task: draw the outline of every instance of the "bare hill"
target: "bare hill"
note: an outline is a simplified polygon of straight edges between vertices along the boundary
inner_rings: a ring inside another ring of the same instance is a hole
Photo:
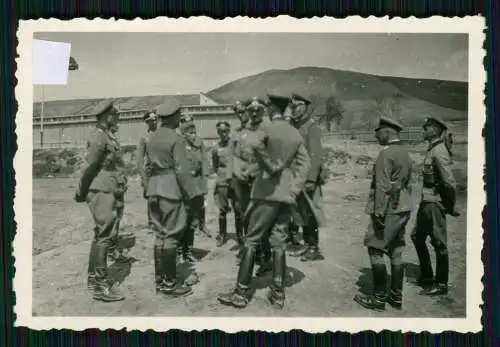
[[[342,102],[347,112],[341,125],[345,128],[361,126],[373,110],[375,101],[398,97],[401,109],[399,118],[409,123],[419,122],[422,118],[432,115],[438,115],[447,120],[464,120],[467,116],[467,83],[445,81],[421,80],[377,76],[354,72],[315,67],[301,67],[289,70],[271,70],[255,75],[239,79],[211,91],[207,94],[216,100],[229,103],[254,96],[264,97],[266,93],[277,92],[285,94],[296,92],[306,95],[317,101],[317,106],[321,106],[330,95],[336,95]]]

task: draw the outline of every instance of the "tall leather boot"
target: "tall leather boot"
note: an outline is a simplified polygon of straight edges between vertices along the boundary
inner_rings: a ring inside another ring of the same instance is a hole
[[[186,231],[185,238],[185,242],[183,246],[183,257],[184,261],[193,264],[197,262],[197,260],[194,256],[192,252],[193,251],[195,232],[193,228],[188,228]]]
[[[285,303],[285,284],[284,284],[286,276],[286,254],[285,250],[273,250],[273,262],[272,266],[273,276],[273,282],[269,289],[268,294],[268,299],[275,308],[282,309]]]
[[[161,291],[162,287],[162,283],[164,275],[162,259],[163,259],[163,240],[162,240],[158,238],[155,241],[154,247],[154,251],[155,283],[156,291],[157,295]]]
[[[243,246],[244,244],[244,235],[243,231],[244,225],[241,216],[237,215],[235,218],[235,224],[236,236],[238,245]]]
[[[219,217],[219,232],[216,239],[216,246],[219,247],[223,246],[226,243],[227,239],[227,218],[225,214],[221,214]]]
[[[385,263],[383,264],[372,264],[372,269],[374,289],[372,295],[364,296],[366,295],[356,295],[353,300],[362,306],[367,309],[378,311],[385,311],[386,295],[387,271]]]
[[[87,286],[89,290],[94,290],[96,284],[95,275],[95,261],[97,249],[96,241],[94,238],[91,243],[89,254],[88,267],[88,273]]]
[[[320,251],[319,246],[319,229],[315,223],[309,229],[308,245],[308,249],[306,253],[302,256],[300,260],[304,262],[310,261],[323,260],[324,258]]]
[[[107,302],[112,302],[121,301],[126,298],[118,292],[108,281],[107,264],[107,245],[97,244],[96,247],[95,270],[96,278],[95,276],[96,282],[93,298],[100,301]]]
[[[390,294],[388,298],[387,303],[394,308],[398,309],[402,309],[402,296],[404,276],[404,267],[402,264],[398,265],[391,264],[391,289]]]
[[[423,295],[434,296],[444,295],[448,294],[449,267],[449,258],[448,253],[446,248],[442,249],[436,249],[436,279],[435,286],[429,289],[422,292]]]
[[[243,308],[248,305],[249,299],[247,295],[247,291],[251,282],[253,274],[253,270],[255,259],[255,249],[252,247],[244,247],[243,255],[240,263],[236,286],[234,290],[228,293],[223,293],[219,294],[217,298],[222,304],[232,306],[239,308]]]
[[[256,272],[256,276],[263,276],[272,271],[272,252],[268,237],[264,237],[261,242],[260,251],[261,252],[256,255],[260,257],[259,263],[259,267]]]
[[[304,247],[298,249],[294,251],[289,253],[290,256],[295,257],[301,257],[305,255],[306,253],[310,251],[312,243],[312,229],[310,225],[304,225],[302,228],[303,233]],[[309,221],[308,224],[310,224]]]
[[[420,286],[425,287],[431,286],[434,284],[433,271],[430,259],[429,251],[425,241],[423,241],[412,239],[419,261],[420,274],[416,284]]]
[[[180,297],[187,296],[192,294],[192,288],[183,284],[179,285],[177,279],[177,267],[176,260],[178,248],[171,247],[167,248],[163,248],[162,262],[164,271],[164,275],[162,283],[160,290],[163,294],[168,295],[174,297]]]
[[[288,229],[288,239],[287,241],[291,246],[296,247],[300,245],[300,243],[298,237],[299,228],[295,223],[291,222],[290,223]]]

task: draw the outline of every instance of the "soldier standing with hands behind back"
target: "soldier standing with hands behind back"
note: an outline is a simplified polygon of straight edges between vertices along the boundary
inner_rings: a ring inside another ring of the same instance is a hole
[[[437,116],[426,119],[423,126],[424,138],[429,144],[428,150],[424,160],[422,197],[417,215],[416,225],[411,237],[418,255],[420,267],[420,276],[417,283],[425,288],[420,294],[431,296],[448,294],[449,262],[447,243],[446,215],[456,216],[460,214],[455,210],[456,196],[456,183],[452,169],[451,148],[447,141],[447,124]],[[426,245],[426,240],[429,235],[436,254],[436,273],[434,278],[428,249]]]
[[[404,250],[406,226],[409,220],[413,204],[411,190],[411,182],[412,162],[407,150],[402,147],[399,137],[402,126],[393,120],[388,118],[382,117],[376,130],[376,137],[380,145],[384,146],[377,159],[374,166],[369,198],[366,211],[371,216],[371,221],[368,231],[365,236],[364,244],[368,249],[372,270],[374,289],[371,296],[355,295],[354,300],[365,308],[375,310],[384,310],[386,302],[398,309],[402,309],[402,293],[404,273],[402,254]],[[389,256],[391,263],[391,290],[388,298],[386,292],[387,273],[384,254]]]
[[[87,143],[87,150],[86,163],[75,194],[75,200],[79,203],[86,201],[95,222],[94,234],[89,255],[89,262],[88,287],[93,290],[93,299],[108,302],[124,300],[124,296],[119,293],[113,287],[108,276],[107,257],[109,249],[112,245],[117,219],[117,198],[123,193],[119,191],[118,182],[119,178],[118,155],[116,147],[110,143],[109,131],[118,124],[118,112],[114,107],[111,100],[106,100],[97,106],[97,124]]]
[[[309,166],[309,158],[301,137],[299,133],[285,121],[279,121],[263,125],[262,121],[265,110],[265,103],[255,98],[248,107],[252,124],[255,129],[251,134],[251,142],[257,161],[257,168],[259,172],[252,186],[251,201],[248,213],[248,230],[241,262],[239,267],[236,286],[232,292],[218,294],[218,300],[223,304],[243,308],[247,306],[249,299],[247,292],[253,275],[256,251],[264,237],[269,238],[272,247],[273,271],[273,282],[268,291],[268,299],[274,307],[281,309],[285,303],[286,255],[285,251],[290,205],[294,204],[297,196],[302,189]]]

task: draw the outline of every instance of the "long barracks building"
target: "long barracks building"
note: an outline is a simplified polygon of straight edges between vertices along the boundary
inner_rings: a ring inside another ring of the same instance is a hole
[[[147,130],[142,118],[145,111],[151,110],[170,99],[182,105],[182,113],[193,116],[200,136],[205,139],[212,139],[216,138],[215,124],[221,120],[226,120],[234,126],[238,123],[231,104],[221,103],[203,94],[198,95],[160,96],[121,98],[114,99],[115,104],[119,110],[120,126],[118,135],[123,145],[136,145],[142,134]],[[94,111],[103,99],[90,100],[50,101],[44,103],[43,127],[41,117],[41,103],[34,103],[33,128],[33,149],[41,149],[41,134],[43,130],[43,148],[74,148],[85,147],[90,133],[95,126],[96,120]]]

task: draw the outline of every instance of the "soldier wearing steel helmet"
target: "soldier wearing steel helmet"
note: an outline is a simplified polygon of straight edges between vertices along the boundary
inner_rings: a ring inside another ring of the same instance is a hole
[[[122,193],[119,186],[120,175],[119,168],[119,155],[117,147],[111,143],[109,136],[110,130],[118,124],[118,113],[111,100],[105,100],[98,105],[96,110],[97,124],[90,136],[87,143],[87,150],[86,163],[79,181],[75,195],[75,199],[79,204],[86,201],[95,223],[94,232],[94,237],[92,241],[89,255],[88,284],[89,289],[93,291],[94,300],[109,302],[124,300],[124,296],[117,291],[110,281],[108,274],[107,259],[109,248],[113,245],[117,220],[117,201]]]
[[[424,139],[429,143],[423,166],[423,182],[422,194],[415,227],[411,236],[419,258],[420,276],[417,283],[424,288],[420,294],[433,296],[448,294],[449,268],[449,261],[447,241],[446,215],[455,216],[459,215],[455,208],[457,191],[457,186],[452,169],[451,143],[447,132],[448,128],[447,124],[438,117],[428,117],[423,124]],[[434,276],[426,241],[429,236],[436,255],[436,271]]]

